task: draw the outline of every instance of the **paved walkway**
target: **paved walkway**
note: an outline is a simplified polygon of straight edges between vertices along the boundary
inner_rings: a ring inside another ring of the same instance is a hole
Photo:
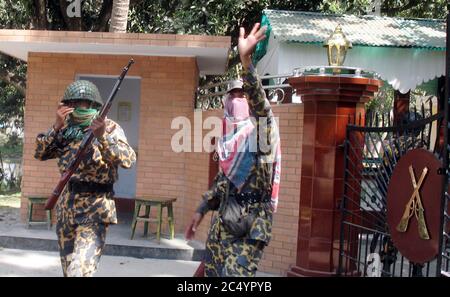
[[[142,237],[142,230],[137,231],[135,238],[130,241],[130,222],[125,219],[122,224],[113,225],[108,232],[105,251],[100,261],[99,269],[95,276],[100,277],[110,276],[115,277],[140,277],[155,276],[189,277],[193,275],[199,264],[204,247],[204,243],[195,240],[187,242],[180,233],[172,241],[162,237],[160,244],[153,237],[147,238]],[[35,276],[58,277],[62,276],[54,226],[51,230],[47,230],[45,226],[34,226],[29,229],[19,220],[19,204],[0,207],[0,276],[24,276],[31,277]],[[277,276],[258,272],[256,276]]]
[[[195,261],[171,260],[149,259],[142,259],[129,257],[111,256],[102,256],[96,277],[151,277],[191,277],[200,263]],[[23,277],[63,277],[58,252],[36,251],[12,249],[0,249],[0,277],[10,277],[14,276]]]
[[[101,258],[98,272],[93,276],[98,277],[192,277],[200,262],[195,261],[151,259],[147,258],[143,259],[130,257],[112,256],[104,256]],[[63,277],[59,257],[57,252],[38,251],[0,248],[0,277]],[[257,272],[257,276],[261,277],[273,275]]]

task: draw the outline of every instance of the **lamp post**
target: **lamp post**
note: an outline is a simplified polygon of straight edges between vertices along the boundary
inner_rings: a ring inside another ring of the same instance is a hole
[[[327,53],[329,66],[336,66],[338,67],[343,65],[346,55],[348,49],[352,47],[351,43],[345,36],[340,25],[338,25],[328,39],[324,43],[324,45],[327,49]],[[340,73],[340,69],[333,69],[333,73]]]

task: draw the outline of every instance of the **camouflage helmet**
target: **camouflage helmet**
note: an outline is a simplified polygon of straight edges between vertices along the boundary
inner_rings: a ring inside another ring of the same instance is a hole
[[[103,105],[103,101],[101,97],[98,89],[95,84],[89,81],[85,80],[77,80],[69,85],[66,89],[63,97],[62,102],[65,102],[73,100],[85,100],[90,101],[97,104],[101,106]]]

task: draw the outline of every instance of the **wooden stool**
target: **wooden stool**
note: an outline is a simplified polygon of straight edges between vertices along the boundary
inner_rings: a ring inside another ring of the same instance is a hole
[[[150,198],[146,199],[135,199],[135,209],[133,217],[131,239],[133,239],[137,222],[140,221],[144,222],[144,236],[147,236],[148,230],[148,224],[151,222],[157,222],[156,240],[160,241],[162,220],[162,211],[165,206],[167,208],[169,228],[170,230],[169,238],[173,240],[175,231],[174,230],[173,201],[174,203],[177,198]],[[150,211],[152,206],[156,206],[158,210],[157,213],[157,218],[150,218]],[[145,206],[145,214],[142,216],[139,215],[141,206]]]
[[[43,221],[36,221],[32,219],[33,213],[33,206],[39,204],[45,205],[47,198],[41,197],[28,197],[28,211],[27,226],[29,229],[31,225],[46,224],[47,224],[47,228],[50,230],[52,226],[52,219],[51,210],[46,210],[47,214],[47,220]]]

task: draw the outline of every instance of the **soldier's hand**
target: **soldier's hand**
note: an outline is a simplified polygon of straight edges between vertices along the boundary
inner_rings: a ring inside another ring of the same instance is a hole
[[[185,236],[186,240],[190,240],[194,238],[195,234],[196,231],[198,226],[201,222],[203,218],[203,215],[200,213],[196,212],[193,216],[190,223],[187,227],[185,231]]]
[[[251,55],[258,42],[265,39],[265,34],[267,27],[264,25],[261,29],[259,23],[256,23],[246,38],[245,35],[245,29],[242,27],[240,27],[240,32],[238,42],[238,49],[242,65],[246,70],[251,63]]]
[[[95,118],[97,119],[94,119],[89,127],[90,130],[92,130],[93,134],[96,138],[99,138],[103,136],[106,130],[106,121],[100,118]]]
[[[56,115],[56,119],[54,124],[53,127],[55,131],[58,131],[64,126],[64,122],[67,115],[73,112],[74,108],[68,106],[63,104],[64,103],[60,103],[57,108]]]

